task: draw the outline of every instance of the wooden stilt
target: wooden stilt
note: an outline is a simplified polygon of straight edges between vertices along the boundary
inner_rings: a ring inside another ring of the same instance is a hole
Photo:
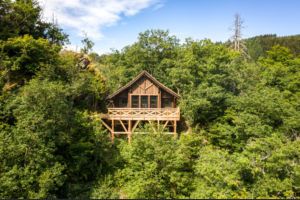
[[[114,143],[114,136],[115,138],[114,133],[115,135],[114,128],[114,120],[112,120],[112,128],[111,135],[112,143]]]
[[[177,131],[176,133],[177,126],[177,122],[178,121],[174,120],[174,125],[173,123],[174,127],[174,137],[177,138]]]
[[[131,137],[132,131],[131,133],[132,127],[132,122],[130,119],[128,122],[128,142],[130,145],[131,141]]]

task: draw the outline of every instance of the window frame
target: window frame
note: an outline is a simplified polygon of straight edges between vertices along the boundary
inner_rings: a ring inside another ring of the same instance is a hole
[[[158,108],[159,104],[159,95],[153,94],[130,94],[130,108]],[[153,97],[156,99],[156,106],[154,107],[151,106],[155,104],[151,104],[151,101]],[[147,107],[142,107],[143,105],[142,99],[145,100],[147,99]],[[137,100],[137,102],[133,101],[133,98],[138,98],[134,100]],[[136,107],[132,106],[134,105],[138,107]]]
[[[131,97],[131,108],[140,108],[140,96],[138,95],[131,95],[130,99]],[[133,102],[134,102],[133,99],[134,98],[137,97],[137,107],[132,106],[134,105]]]
[[[158,108],[158,95],[149,95],[149,108]],[[152,97],[155,97],[155,107],[152,106]]]

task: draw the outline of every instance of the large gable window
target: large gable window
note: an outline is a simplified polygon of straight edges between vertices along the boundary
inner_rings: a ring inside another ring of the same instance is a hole
[[[147,95],[142,95],[141,98],[141,108],[148,108],[149,102],[148,104],[148,99],[149,99]]]
[[[132,95],[131,98],[131,104],[132,108],[139,108],[139,96],[137,95]]]
[[[157,103],[158,105],[157,98],[158,100],[157,96],[150,96],[150,108],[156,108],[158,107]]]
[[[158,106],[158,96],[156,95],[132,95],[131,98],[131,107],[134,108],[157,108]]]
[[[171,108],[172,106],[172,99],[170,98],[162,98],[162,107],[165,108]]]

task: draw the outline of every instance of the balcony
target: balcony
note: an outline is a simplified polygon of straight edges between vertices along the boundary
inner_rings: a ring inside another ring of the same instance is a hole
[[[178,108],[108,108],[108,112],[107,113],[102,115],[101,118],[111,120],[158,120],[165,121],[169,120],[178,121],[180,120],[180,109]]]

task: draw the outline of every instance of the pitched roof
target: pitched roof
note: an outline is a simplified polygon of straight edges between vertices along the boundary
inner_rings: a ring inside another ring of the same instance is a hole
[[[107,99],[110,99],[114,97],[125,90],[131,86],[142,77],[145,76],[151,80],[157,85],[161,88],[165,90],[167,92],[178,98],[180,98],[180,95],[175,92],[169,88],[164,85],[156,79],[150,74],[146,71],[144,70],[132,80],[129,82],[124,86],[120,88],[115,92],[107,97]]]

